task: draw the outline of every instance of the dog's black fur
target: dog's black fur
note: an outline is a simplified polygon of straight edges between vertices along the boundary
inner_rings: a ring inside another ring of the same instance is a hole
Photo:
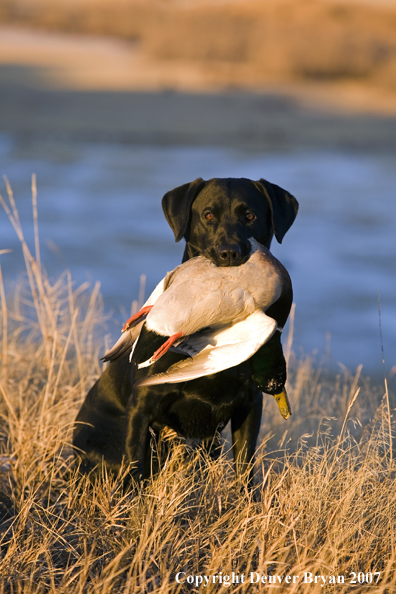
[[[150,430],[157,432],[166,425],[182,436],[210,441],[231,420],[233,447],[237,474],[241,473],[252,461],[261,420],[262,394],[251,378],[250,361],[216,374],[183,383],[132,388],[140,374],[158,373],[183,356],[169,351],[165,356],[148,368],[137,370],[135,365],[129,363],[129,353],[112,362],[88,393],[76,420],[73,443],[81,460],[81,469],[87,473],[104,462],[110,470],[117,472],[124,457],[129,462],[135,462],[134,476],[138,478],[147,477],[150,471]],[[273,234],[280,243],[296,217],[298,206],[296,199],[283,189],[262,179],[256,182],[245,179],[213,179],[206,182],[200,178],[166,193],[163,199],[163,210],[177,240],[186,239],[183,261],[201,254],[220,266],[238,266],[247,260],[250,251],[249,237],[253,237],[269,249]],[[290,291],[269,308],[266,313],[275,318],[281,327],[285,323],[293,297]],[[143,327],[133,358],[135,364],[150,358],[156,347]],[[274,364],[285,368],[279,332],[259,352],[263,356],[267,352],[274,360]]]

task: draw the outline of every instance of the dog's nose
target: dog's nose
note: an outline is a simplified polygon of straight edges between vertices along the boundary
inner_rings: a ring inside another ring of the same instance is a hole
[[[218,251],[221,266],[236,266],[240,264],[242,259],[242,252],[240,246],[236,244],[223,244],[219,246]]]

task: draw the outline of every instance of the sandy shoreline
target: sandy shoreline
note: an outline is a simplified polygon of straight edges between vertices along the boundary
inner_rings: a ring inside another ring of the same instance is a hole
[[[396,97],[356,83],[329,83],[302,85],[283,85],[241,89],[229,88],[206,73],[197,65],[175,63],[172,69],[168,64],[148,60],[133,44],[125,41],[32,31],[2,26],[0,30],[0,130],[28,142],[29,138],[171,144],[228,145],[264,150],[284,150],[317,147],[337,149],[396,151]]]

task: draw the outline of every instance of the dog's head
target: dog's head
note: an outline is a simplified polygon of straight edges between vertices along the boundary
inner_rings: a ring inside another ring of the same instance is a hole
[[[253,237],[260,243],[269,249],[274,234],[279,244],[297,216],[298,202],[292,195],[278,186],[263,179],[253,181],[243,178],[214,178],[207,181],[199,178],[192,182],[176,188],[166,193],[163,198],[162,205],[167,220],[174,233],[176,242],[185,237],[186,245],[183,261],[195,256],[202,255],[213,261],[218,266],[236,266],[245,262],[250,252],[249,238]]]

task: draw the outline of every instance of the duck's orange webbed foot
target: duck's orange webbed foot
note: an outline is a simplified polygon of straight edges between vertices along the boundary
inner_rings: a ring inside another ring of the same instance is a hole
[[[127,321],[124,325],[121,332],[125,332],[126,331],[132,326],[133,326],[142,321],[142,318],[145,319],[152,308],[153,307],[151,304],[150,306],[146,306],[142,308],[135,314],[130,318]]]
[[[184,333],[180,332],[175,334],[168,338],[168,340],[164,343],[163,343],[159,349],[157,349],[151,358],[152,362],[156,361],[164,355],[174,343],[175,342],[179,339],[183,337],[183,334]]]

